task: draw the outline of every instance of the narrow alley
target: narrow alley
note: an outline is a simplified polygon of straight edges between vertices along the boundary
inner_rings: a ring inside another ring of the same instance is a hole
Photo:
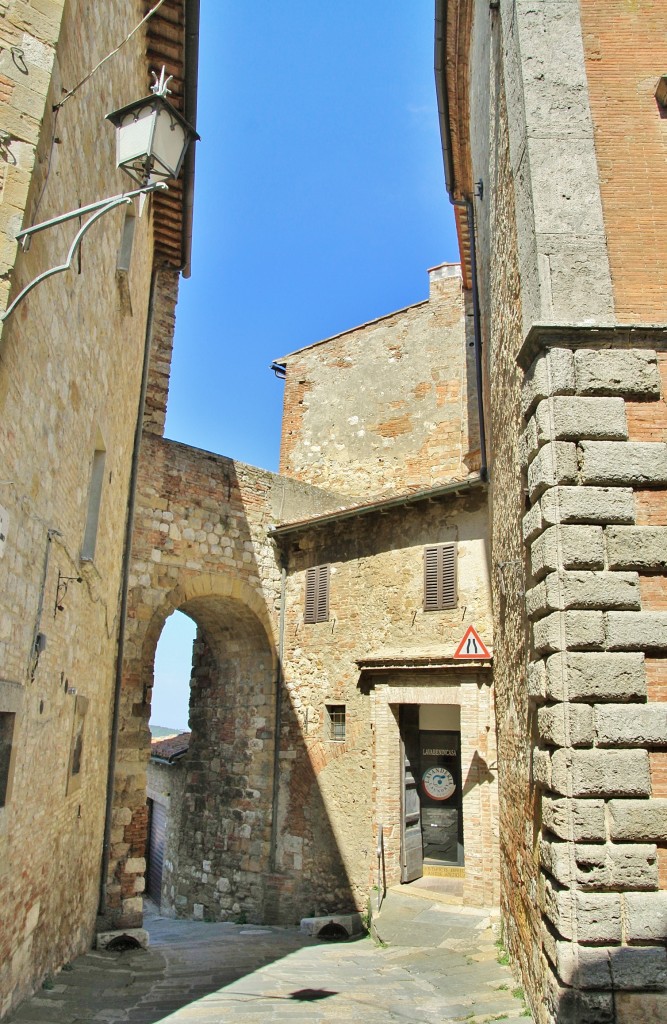
[[[377,940],[367,937],[340,943],[321,942],[291,929],[240,924],[195,922],[161,918],[152,908],[145,917],[151,940],[149,950],[93,951],[75,960],[9,1018],[12,1024],[174,1024],[217,1024],[231,1020],[243,1024],[305,1021],[314,1024],[364,1020],[368,1024],[439,1024],[443,1021],[466,1021],[472,1024],[528,1018],[528,1013],[498,945],[498,917],[491,912],[443,904],[429,894],[417,896],[391,890],[376,921]]]

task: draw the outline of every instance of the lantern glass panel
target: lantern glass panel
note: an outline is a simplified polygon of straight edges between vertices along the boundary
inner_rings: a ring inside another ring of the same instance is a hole
[[[117,165],[121,166],[138,160],[145,161],[150,154],[152,149],[156,118],[156,112],[153,106],[147,105],[137,111],[128,112],[117,128]]]
[[[152,154],[154,161],[158,165],[155,169],[159,176],[161,169],[167,177],[177,178],[186,146],[186,133],[182,125],[171,113],[168,109],[164,107],[158,110],[156,122]]]

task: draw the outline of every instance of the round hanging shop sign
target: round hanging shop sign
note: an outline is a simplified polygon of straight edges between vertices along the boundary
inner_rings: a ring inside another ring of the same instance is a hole
[[[442,767],[431,767],[422,775],[422,781],[426,794],[431,798],[435,800],[446,800],[454,793],[456,786],[452,774],[446,769]]]

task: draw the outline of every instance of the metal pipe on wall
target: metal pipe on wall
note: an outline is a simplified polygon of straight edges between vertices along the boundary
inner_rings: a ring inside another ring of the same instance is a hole
[[[273,778],[271,836],[270,855],[270,870],[275,872],[277,865],[278,823],[279,792],[280,780],[279,774],[280,758],[280,741],[282,710],[283,669],[285,618],[286,577],[287,573],[283,555],[281,570],[281,580],[279,626],[278,661],[276,680],[274,742]]]
[[[117,755],[124,651],[133,529],[140,448],[143,431],[143,419],[148,382],[156,296],[159,271],[154,269],[151,278],[145,334],[142,374],[132,455],[121,579],[121,597],[111,733],[109,752],[104,831],[99,899],[99,915],[106,913],[107,879],[110,857],[112,820],[115,785],[115,764]]]
[[[478,288],[474,213],[472,201],[465,200],[470,240],[471,272],[475,357],[477,397],[480,439],[480,476],[484,481],[488,480],[488,472],[483,391],[482,345],[479,295]]]

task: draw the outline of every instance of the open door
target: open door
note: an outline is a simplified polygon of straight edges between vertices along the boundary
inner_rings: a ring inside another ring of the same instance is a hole
[[[419,705],[401,705],[400,712],[402,782],[402,836],[401,881],[405,883],[421,877],[423,873],[423,848],[419,790],[419,755],[420,751],[419,714]]]

